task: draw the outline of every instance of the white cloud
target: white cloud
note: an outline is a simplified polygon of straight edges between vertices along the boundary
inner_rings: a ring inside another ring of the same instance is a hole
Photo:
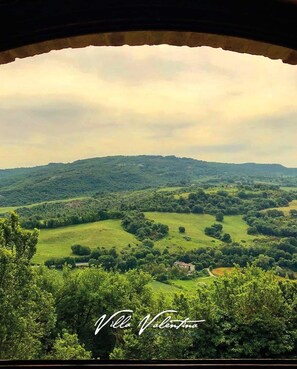
[[[65,50],[22,60],[0,67],[0,167],[6,167],[41,164],[53,161],[69,161],[87,157],[120,154],[173,154],[207,160],[234,162],[279,162],[289,166],[297,166],[297,150],[295,142],[297,135],[297,68],[261,57],[233,53],[216,49],[161,46],[125,47],[116,48],[90,48],[75,50]]]

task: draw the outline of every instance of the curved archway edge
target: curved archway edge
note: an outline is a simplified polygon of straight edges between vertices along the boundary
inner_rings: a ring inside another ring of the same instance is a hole
[[[291,64],[297,64],[297,0],[240,0],[210,1],[194,0],[149,0],[90,0],[86,2],[82,0],[61,1],[55,0],[48,2],[41,0],[0,0],[0,64],[8,63],[14,60],[65,48],[74,48],[90,46],[153,45],[167,44],[171,45],[195,47],[200,46],[210,46],[238,52],[264,56]]]

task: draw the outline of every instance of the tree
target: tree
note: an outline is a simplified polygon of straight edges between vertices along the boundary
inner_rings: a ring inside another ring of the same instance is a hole
[[[153,241],[149,239],[145,239],[142,243],[144,247],[151,248],[155,247],[154,246],[154,242]]]
[[[293,354],[296,346],[296,306],[294,302],[296,298],[296,288],[295,284],[288,282],[281,283],[272,272],[267,272],[255,267],[249,267],[242,270],[236,268],[231,274],[218,278],[214,284],[207,289],[199,288],[197,295],[191,303],[191,316],[202,317],[207,321],[200,326],[199,334],[195,335],[192,347],[193,358],[207,357],[212,358],[221,357],[225,358],[270,357],[285,357]]]
[[[226,243],[231,243],[232,241],[230,234],[226,233],[222,236],[221,240]]]
[[[185,227],[184,226],[180,226],[179,229],[179,233],[185,233]]]
[[[221,212],[220,212],[216,214],[216,221],[223,222],[224,218],[224,214]]]
[[[26,360],[39,358],[46,347],[51,331],[54,326],[56,318],[54,308],[54,302],[52,294],[41,289],[38,282],[37,275],[30,265],[31,259],[35,252],[38,239],[38,231],[31,232],[24,230],[20,227],[18,218],[16,214],[12,213],[8,219],[0,222],[0,338],[0,359],[19,359]]]
[[[193,213],[198,214],[202,214],[204,213],[204,209],[203,207],[199,205],[195,205],[192,210]]]
[[[64,330],[62,336],[58,336],[53,345],[51,352],[47,355],[46,359],[57,360],[74,360],[91,359],[91,352],[86,350],[83,345],[80,344],[78,338],[77,334],[70,334]]]
[[[270,269],[273,266],[275,262],[274,258],[270,257],[266,255],[261,254],[254,260],[254,264],[262,269],[266,270]]]
[[[82,256],[85,255],[89,255],[91,254],[91,250],[90,247],[77,244],[71,246],[71,249],[73,253],[74,254]]]
[[[206,235],[219,239],[221,238],[222,231],[223,227],[221,224],[215,223],[210,227],[206,227],[204,231]]]

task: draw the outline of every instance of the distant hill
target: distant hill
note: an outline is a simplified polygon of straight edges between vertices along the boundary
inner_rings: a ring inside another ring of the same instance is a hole
[[[189,184],[206,178],[210,179],[215,177],[226,178],[240,178],[244,176],[262,178],[271,178],[297,176],[297,168],[289,168],[276,164],[256,164],[252,163],[240,164],[228,164],[202,161],[188,158],[178,158],[174,156],[152,156],[143,155],[139,156],[114,156],[81,160],[66,164],[60,163],[51,163],[47,165],[30,168],[23,168],[0,170],[0,206],[8,206],[23,205],[38,202],[90,195],[99,193],[123,191],[157,187]]]

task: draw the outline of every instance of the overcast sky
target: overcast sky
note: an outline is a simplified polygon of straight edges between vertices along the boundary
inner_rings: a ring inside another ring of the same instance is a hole
[[[121,154],[126,155],[149,154],[174,155],[181,157],[190,157],[209,161],[236,162],[280,163],[290,167],[297,167],[297,66],[291,66],[259,56],[244,55],[206,47],[198,48],[163,46],[148,47],[90,47],[83,49],[58,51],[0,66],[0,168],[31,166],[53,162],[68,162],[84,158]]]

